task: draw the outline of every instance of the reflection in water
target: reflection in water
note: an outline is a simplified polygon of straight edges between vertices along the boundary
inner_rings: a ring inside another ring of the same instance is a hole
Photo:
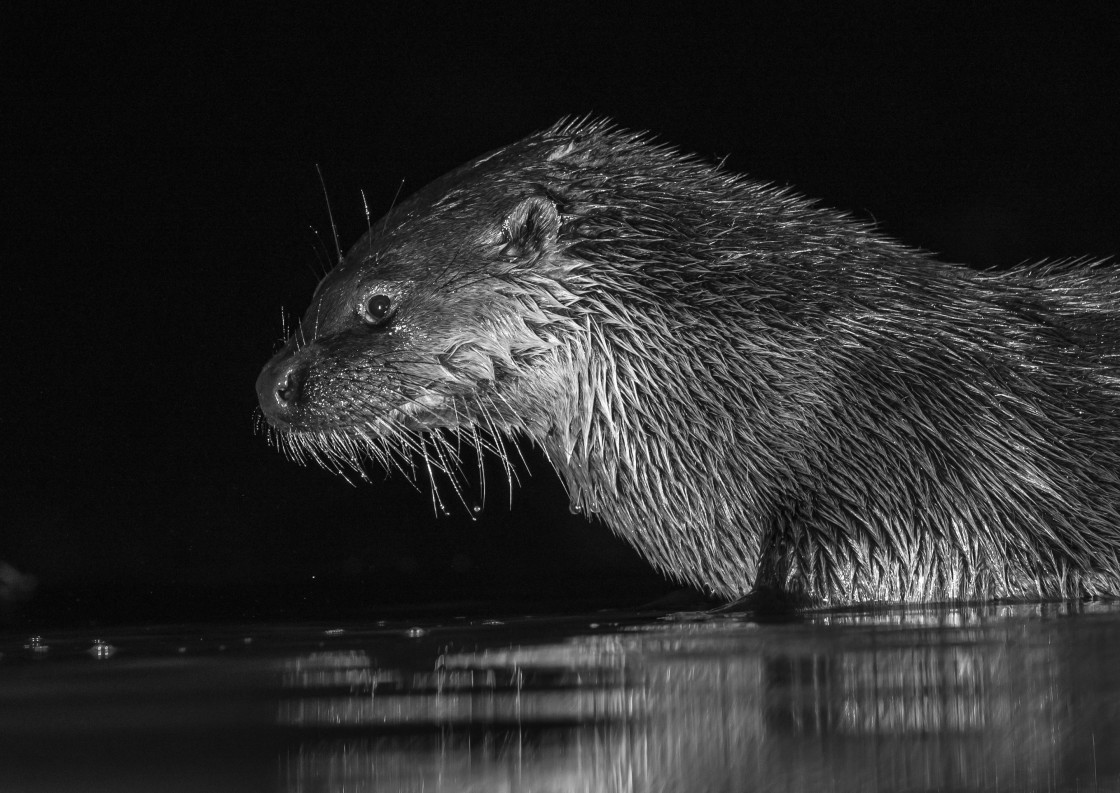
[[[1120,791],[1120,603],[811,613],[789,622],[763,624],[739,618],[616,616],[607,621],[523,619],[503,625],[455,620],[440,623],[351,626],[344,629],[277,625],[150,628],[108,633],[30,633],[0,638],[0,793],[103,790],[220,793],[265,790],[293,793],[579,791],[739,793],[743,791]]]
[[[813,615],[795,624],[764,625],[728,619],[599,626],[555,643],[512,644],[436,653],[429,666],[384,665],[364,651],[317,652],[286,662],[283,680],[293,695],[281,705],[279,719],[300,737],[287,759],[284,784],[289,791],[425,791],[1064,790],[1120,789],[1120,610],[1115,606],[1043,605]]]

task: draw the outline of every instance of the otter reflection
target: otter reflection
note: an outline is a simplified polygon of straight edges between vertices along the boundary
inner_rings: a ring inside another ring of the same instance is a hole
[[[281,723],[300,728],[300,747],[289,755],[286,769],[288,790],[417,790],[680,791],[972,789],[1018,791],[1120,783],[1115,752],[1120,725],[1116,709],[1116,661],[1064,640],[1066,610],[1086,610],[1079,604],[819,615],[791,624],[762,626],[738,621],[691,621],[594,630],[559,643],[443,653],[428,670],[386,669],[365,653],[322,653],[289,661],[285,682],[299,693],[281,708]],[[1112,633],[1107,646],[1117,647],[1115,614],[1103,623]],[[1113,708],[1093,698],[1110,690]],[[1077,622],[1083,635],[1088,614]]]

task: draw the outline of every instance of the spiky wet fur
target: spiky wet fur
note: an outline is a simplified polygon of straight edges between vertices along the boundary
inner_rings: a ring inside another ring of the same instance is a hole
[[[502,437],[523,435],[541,446],[564,480],[574,505],[599,517],[668,575],[730,600],[759,587],[818,603],[1120,595],[1120,274],[1114,266],[1073,261],[985,274],[942,262],[884,238],[862,223],[598,122],[566,122],[479,159],[427,187],[374,227],[321,283],[307,315],[278,360],[297,361],[303,387],[292,415],[274,423],[279,444],[297,458],[358,470],[367,456],[407,472],[417,462],[453,472],[458,442],[487,446],[510,467]],[[391,292],[396,311],[386,327],[363,326],[354,308],[378,290]]]

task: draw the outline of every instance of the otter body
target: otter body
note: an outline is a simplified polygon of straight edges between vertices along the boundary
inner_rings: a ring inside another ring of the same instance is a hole
[[[1067,261],[988,274],[934,260],[836,212],[598,123],[563,123],[463,166],[420,191],[374,227],[320,283],[300,327],[257,380],[261,405],[277,443],[294,456],[341,468],[372,458],[406,469],[415,455],[448,469],[451,444],[423,439],[451,434],[491,449],[505,436],[524,436],[541,446],[561,476],[576,508],[601,518],[666,574],[729,600],[763,589],[813,604],[1120,595],[1120,271],[1109,265]]]

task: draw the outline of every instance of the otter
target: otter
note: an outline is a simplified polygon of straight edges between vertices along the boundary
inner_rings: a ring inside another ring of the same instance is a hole
[[[940,260],[881,235],[873,226],[599,120],[566,121],[464,165],[417,192],[374,225],[322,280],[301,323],[256,382],[272,442],[299,460],[360,471],[370,459],[410,473],[419,465],[453,471],[460,441],[504,455],[503,438],[522,437],[538,445],[562,477],[575,510],[598,517],[666,575],[728,601],[768,592],[807,605],[1119,596],[1120,592],[1120,270],[1110,263],[1070,259],[986,273]]]

